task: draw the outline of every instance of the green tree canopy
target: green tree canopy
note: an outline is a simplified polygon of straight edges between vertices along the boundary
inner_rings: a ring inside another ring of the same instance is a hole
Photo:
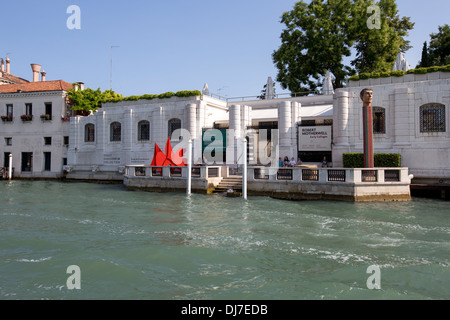
[[[445,26],[438,26],[438,33],[434,33],[430,35],[431,40],[429,47],[429,58],[433,66],[441,66],[445,65],[450,64],[450,28],[448,24],[443,25]]]
[[[102,92],[99,88],[95,90],[88,88],[82,90],[75,90],[73,89],[68,92],[68,96],[74,105],[71,110],[80,111],[94,111],[101,107],[102,102],[107,101],[120,100],[122,97],[122,95],[118,94],[111,90],[106,90]]]
[[[292,92],[307,94],[308,92],[317,90],[322,84],[323,78],[328,70],[335,76],[333,88],[342,88],[347,77],[358,72],[379,72],[391,70],[399,52],[404,52],[410,48],[408,42],[404,38],[413,25],[408,18],[399,18],[395,0],[380,0],[376,4],[380,10],[378,29],[369,28],[368,21],[372,14],[366,10],[374,4],[374,0],[313,0],[308,4],[303,0],[296,3],[292,11],[286,12],[282,15],[281,22],[286,26],[281,35],[282,45],[273,54],[273,60],[278,70],[277,80],[285,90],[287,88]],[[351,61],[352,50],[356,51],[356,57]],[[344,59],[350,60],[350,64],[344,63]]]

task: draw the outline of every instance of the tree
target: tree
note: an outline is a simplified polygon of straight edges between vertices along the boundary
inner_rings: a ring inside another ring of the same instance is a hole
[[[429,49],[429,57],[430,61],[433,66],[440,66],[450,64],[450,28],[448,24],[443,25],[445,26],[438,26],[438,33],[434,33],[430,35],[431,39]]]
[[[421,60],[417,66],[416,68],[421,68],[421,67],[425,68],[426,67],[430,67],[431,65],[429,57],[429,52],[427,44],[427,42],[425,41],[422,49],[422,53]]]
[[[380,0],[377,4],[381,11],[379,29],[368,29],[367,22],[370,16],[367,12],[368,7],[373,4],[374,0],[313,0],[308,4],[302,0],[295,4],[293,10],[283,14],[281,20],[286,26],[281,35],[282,45],[273,54],[273,60],[278,70],[277,80],[284,89],[288,88],[293,92],[307,94],[321,86],[327,69],[335,76],[333,84],[334,89],[343,87],[347,77],[355,73],[387,71],[392,68],[397,56],[400,51],[404,52],[410,48],[408,41],[404,40],[408,30],[412,29],[413,25],[408,18],[399,18],[395,0]],[[344,59],[351,57],[352,49],[356,49],[356,57],[350,61],[350,65],[344,63]]]
[[[368,16],[371,17],[368,13],[368,8],[376,3],[372,0],[355,0],[353,6],[354,28],[349,36],[353,37],[355,41],[356,57],[350,64],[355,67],[357,73],[364,73],[392,71],[393,66],[400,51],[404,53],[411,48],[408,41],[404,39],[408,34],[408,30],[413,29],[414,23],[410,22],[410,17],[399,17],[397,7],[395,0],[380,0],[376,4],[380,11],[379,20],[379,28],[370,29],[367,25]]]
[[[101,107],[102,102],[108,101],[112,101],[116,99],[121,99],[122,95],[118,94],[111,90],[107,90],[102,92],[99,88],[95,90],[88,88],[82,90],[75,90],[73,89],[68,92],[68,96],[71,101],[74,105],[71,110],[78,111],[82,111],[86,112],[90,111],[94,111]]]
[[[279,49],[273,53],[273,59],[279,72],[276,79],[284,89],[289,88],[290,91],[307,95],[311,91],[315,91],[320,85],[320,80],[325,74],[326,70],[330,70],[335,76],[334,87],[342,87],[344,80],[350,73],[351,69],[343,64],[343,57],[349,57],[351,53],[352,40],[348,36],[351,19],[351,0],[330,0],[326,3],[322,0],[313,0],[308,4],[301,0],[295,4],[293,10],[283,14],[281,21],[286,27],[281,36],[282,43]]]

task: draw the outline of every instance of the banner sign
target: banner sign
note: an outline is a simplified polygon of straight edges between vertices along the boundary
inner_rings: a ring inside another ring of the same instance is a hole
[[[298,147],[299,151],[331,151],[331,146],[332,126],[317,126],[303,127],[299,126],[298,129],[299,138],[298,136]]]

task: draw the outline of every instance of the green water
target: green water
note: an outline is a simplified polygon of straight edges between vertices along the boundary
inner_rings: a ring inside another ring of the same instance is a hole
[[[152,193],[125,190],[123,186],[56,182],[0,181],[0,299],[162,299],[166,300],[231,299],[273,300],[284,299],[450,299],[450,293],[450,215],[449,204],[445,201],[417,199],[407,203],[351,203],[324,201],[293,202],[253,196],[246,200],[216,196]],[[379,266],[381,290],[369,290],[366,283],[369,276],[366,269],[373,264]],[[79,266],[81,289],[69,289],[67,268],[72,265]]]

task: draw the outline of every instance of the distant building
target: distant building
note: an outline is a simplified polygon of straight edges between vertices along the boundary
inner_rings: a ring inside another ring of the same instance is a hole
[[[2,57],[0,60],[1,64],[0,71],[0,85],[11,84],[26,83],[30,82],[28,80],[21,78],[11,74],[10,72],[10,68],[11,62],[9,58],[6,58],[6,63],[5,65],[5,61]]]
[[[59,178],[63,176],[63,165],[67,164],[67,151],[69,143],[69,121],[70,109],[67,99],[67,91],[73,88],[71,84],[61,80],[55,81],[45,81],[45,74],[40,74],[44,77],[39,81],[39,65],[32,65],[34,82],[29,82],[25,80],[19,80],[3,73],[2,82],[6,79],[12,79],[16,82],[12,84],[4,84],[0,86],[0,153],[1,161],[0,166],[9,167],[9,154],[12,154],[14,173],[15,178]]]

